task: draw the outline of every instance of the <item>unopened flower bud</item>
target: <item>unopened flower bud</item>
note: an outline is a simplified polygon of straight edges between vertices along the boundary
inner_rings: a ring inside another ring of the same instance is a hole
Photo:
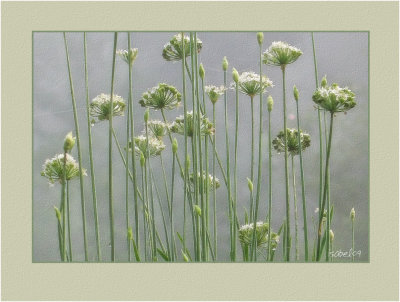
[[[144,122],[147,123],[149,119],[149,110],[148,107],[145,111],[144,116]]]
[[[72,136],[72,132],[69,132],[66,136],[64,142],[64,152],[69,153],[71,151],[75,144],[75,137]]]
[[[172,148],[173,154],[177,154],[176,153],[178,149],[178,143],[176,139],[176,138],[173,139]]]
[[[55,209],[56,216],[59,222],[61,222],[61,214],[59,209],[55,206],[54,207],[54,211]]]
[[[330,229],[329,233],[330,241],[332,242],[334,239],[334,232]]]
[[[194,205],[194,207],[195,211],[198,216],[201,216],[201,209],[198,205]]]
[[[250,192],[254,191],[253,190],[253,185],[252,181],[248,178],[247,177],[248,187]]]
[[[267,101],[267,107],[269,112],[271,112],[273,108],[274,102],[272,96],[268,96]]]
[[[296,86],[294,84],[293,91],[294,97],[297,102],[299,99],[299,92]]]
[[[225,72],[228,68],[228,62],[226,56],[223,58],[222,65],[222,67]]]
[[[131,240],[133,239],[133,235],[132,228],[130,227],[128,227],[127,234],[128,239]]]
[[[202,62],[199,67],[199,74],[202,80],[203,79],[204,81],[205,72]]]
[[[239,75],[238,71],[234,68],[232,70],[232,76],[235,83],[238,83],[239,79]]]
[[[187,255],[185,254],[187,253],[182,252],[183,258],[185,262],[189,262],[189,259]]]
[[[264,36],[262,32],[258,32],[257,35],[257,40],[260,46],[263,42],[264,38]]]
[[[326,75],[322,78],[321,83],[321,87],[326,87],[327,85],[327,80]]]
[[[353,222],[355,218],[355,211],[353,207],[350,212],[350,217]]]

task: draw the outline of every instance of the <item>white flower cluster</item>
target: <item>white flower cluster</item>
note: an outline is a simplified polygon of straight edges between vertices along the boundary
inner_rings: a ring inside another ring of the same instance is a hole
[[[100,121],[104,120],[108,120],[111,112],[111,95],[102,93],[95,97],[90,104],[90,113],[91,117],[96,118]],[[120,116],[124,115],[125,105],[125,101],[121,96],[114,94],[113,97],[113,108],[112,110],[113,116]]]
[[[47,178],[52,185],[55,181],[61,182],[64,178],[64,154],[59,154],[51,158],[46,160],[42,168],[43,168],[41,175]],[[66,160],[65,166],[65,170],[66,180],[70,180],[78,176],[79,176],[79,165],[71,155],[67,153],[65,158]],[[85,169],[82,169],[82,175],[87,175]]]
[[[212,103],[215,104],[218,100],[220,96],[224,94],[227,89],[226,87],[222,85],[221,86],[207,85],[209,86],[205,86],[205,91],[209,97]]]
[[[241,226],[239,229],[239,231],[244,231],[253,230],[254,226],[254,223],[249,223],[251,224],[246,224]],[[262,227],[264,224],[264,222],[260,221],[256,223],[256,228],[258,227]]]
[[[257,74],[253,72],[243,72],[239,77],[237,85],[238,85],[239,92],[240,91],[245,94],[249,96],[254,96],[262,92],[262,93],[266,92],[266,88],[269,87],[274,87],[273,83],[268,77],[264,76],[261,77],[261,87],[260,84],[260,75]],[[231,89],[236,89],[236,83],[232,82],[230,86]]]
[[[164,143],[160,140],[154,137],[150,136],[149,135],[148,148],[149,148],[147,151],[147,140],[146,136],[142,135],[135,137],[135,152],[139,155],[139,157],[142,152],[145,158],[149,157],[147,156],[154,157],[160,155],[161,153],[165,148],[166,147]]]
[[[303,54],[301,50],[293,46],[292,46],[285,42],[279,41],[274,41],[271,45],[263,54],[263,63],[268,65],[283,66],[290,64],[294,62]]]
[[[132,65],[135,60],[138,53],[138,49],[136,48],[132,48],[128,51],[129,50],[117,50],[116,53],[118,55],[127,63],[129,64],[130,62]]]

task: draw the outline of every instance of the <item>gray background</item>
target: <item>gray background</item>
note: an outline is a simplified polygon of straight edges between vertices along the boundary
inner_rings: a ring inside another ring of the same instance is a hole
[[[357,106],[346,115],[340,114],[335,118],[335,124],[331,158],[331,202],[336,206],[332,228],[335,233],[334,249],[348,250],[351,245],[351,227],[349,212],[354,205],[356,212],[356,248],[362,251],[360,260],[368,261],[368,221],[368,33],[348,32],[342,33],[323,32],[314,34],[320,78],[327,73],[329,83],[336,82],[343,86],[348,86],[356,93]],[[56,220],[53,205],[59,206],[60,186],[50,187],[40,173],[43,162],[61,151],[64,135],[74,128],[64,47],[62,33],[34,33],[34,99],[33,206],[33,260],[39,262],[59,261]],[[264,49],[276,40],[285,41],[300,48],[304,53],[299,60],[287,68],[288,127],[296,127],[295,106],[292,95],[292,88],[295,83],[301,93],[300,108],[302,128],[311,135],[312,145],[304,154],[305,171],[310,235],[314,234],[310,219],[318,203],[319,153],[317,113],[314,109],[311,98],[315,85],[311,38],[311,33],[265,32]],[[232,66],[240,72],[252,70],[258,73],[258,46],[254,32],[201,33],[197,35],[204,43],[199,58],[206,70],[206,84],[223,84],[221,60],[226,55],[229,62],[228,82]],[[140,49],[133,68],[135,105],[145,90],[161,82],[167,82],[181,90],[181,63],[166,62],[161,55],[162,48],[174,33],[131,33],[132,46]],[[108,214],[107,123],[98,123],[92,129],[103,259],[108,260],[110,256]],[[110,91],[113,33],[89,33],[87,37],[90,98]],[[88,169],[87,134],[84,92],[83,33],[68,33],[70,56],[77,103],[82,142],[83,166]],[[240,115],[238,216],[243,221],[243,206],[248,207],[248,194],[246,178],[249,174],[251,128],[250,119],[250,106],[248,97],[240,95]],[[118,260],[125,261],[125,208],[124,167],[114,147],[114,182],[115,186],[116,250]],[[285,215],[283,156],[273,152],[273,230],[278,229]],[[74,259],[83,260],[81,213],[78,180],[71,184],[71,211]],[[272,135],[276,135],[282,127],[282,90],[281,73],[279,67],[263,67],[263,71],[274,83],[275,87],[268,90],[276,102],[272,117]],[[228,260],[229,248],[229,237],[226,208],[227,204],[226,190],[223,184],[218,192],[219,261]],[[95,241],[90,183],[90,178],[85,176],[85,189],[90,260],[95,260]],[[115,92],[127,99],[128,84],[126,64],[117,57]],[[263,134],[263,184],[261,191],[260,217],[265,217],[267,197],[267,135]],[[216,106],[217,114],[217,147],[220,155],[224,160],[223,102],[219,101]],[[231,144],[233,148],[234,122],[234,91],[228,93]],[[115,129],[123,146],[124,142],[125,117],[114,119]],[[137,134],[142,130],[143,109],[137,104],[135,112]],[[181,229],[181,200],[176,200],[176,229]],[[298,178],[299,214],[299,238],[302,243],[301,193]],[[118,48],[127,48],[127,33],[119,33]],[[167,171],[170,171],[171,154],[169,145],[166,139],[167,149],[164,153]],[[183,108],[166,113],[170,120],[183,113]],[[177,176],[176,196],[182,196],[182,183]],[[151,118],[162,118],[158,112],[151,111]],[[268,123],[264,114],[264,134]],[[181,154],[183,150],[183,140],[179,138]],[[281,249],[277,254],[277,260],[281,260]],[[254,106],[258,113],[258,98]],[[222,180],[222,174],[217,170],[217,176]],[[159,163],[155,158],[153,167]],[[72,152],[76,158],[76,149]]]

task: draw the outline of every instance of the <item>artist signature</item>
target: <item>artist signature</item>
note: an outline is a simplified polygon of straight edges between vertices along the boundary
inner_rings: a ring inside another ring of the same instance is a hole
[[[354,251],[351,249],[347,251],[343,251],[340,249],[336,251],[331,251],[330,254],[331,257],[340,258],[350,258],[354,256],[354,257],[356,256],[360,257],[361,255],[361,250],[354,250]]]

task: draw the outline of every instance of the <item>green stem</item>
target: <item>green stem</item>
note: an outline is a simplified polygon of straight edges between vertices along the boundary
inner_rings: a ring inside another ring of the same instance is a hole
[[[86,33],[84,33],[84,57],[85,79],[86,105],[87,122],[88,132],[89,158],[90,168],[91,182],[92,194],[94,217],[96,240],[97,255],[98,261],[101,261],[101,254],[100,241],[99,226],[98,215],[97,202],[97,198],[95,182],[95,177],[93,156],[92,143],[91,124],[89,104],[89,93],[88,80],[87,57],[87,48]]]
[[[237,172],[238,164],[237,166],[238,145],[238,140],[239,118],[239,94],[238,85],[236,85],[235,92],[235,133],[234,154],[234,195],[233,199],[234,203],[233,207],[234,209],[234,217],[238,216],[237,215]],[[233,228],[233,230],[234,246],[236,247],[236,228]],[[236,253],[236,249],[235,250],[235,255]]]
[[[130,131],[130,111],[131,103],[129,99],[128,101],[128,109],[126,121],[126,147],[127,145],[125,152],[126,152],[125,156],[126,160],[125,169],[125,214],[126,226],[126,230],[128,230],[130,225],[129,210],[129,155],[129,150],[128,145],[129,147]],[[128,261],[131,262],[131,241],[129,237],[127,235],[127,243]],[[134,153],[133,149],[134,147],[133,145],[132,147],[132,153]],[[128,41],[129,39],[129,33],[128,35]],[[128,50],[129,52],[129,47]]]
[[[253,183],[254,175],[254,167],[253,169],[254,163],[254,109],[253,96],[250,97],[251,103],[251,164],[250,179]],[[253,202],[254,202],[253,198],[250,198],[250,221],[253,221],[254,219],[254,207]],[[250,258],[252,258],[253,254],[251,251]]]
[[[173,209],[174,193],[175,170],[175,165],[176,159],[175,161],[175,157],[173,154],[172,162],[172,166],[171,185],[171,196],[170,217],[170,239],[172,244],[172,248],[171,261],[173,262],[175,261],[176,251],[176,247],[174,231]]]
[[[66,184],[66,198],[67,208],[68,226],[68,236],[69,254],[69,258],[71,262],[73,261],[72,252],[71,232],[71,230],[70,225],[71,227],[70,218],[70,209],[69,192],[69,181],[67,181]]]
[[[334,115],[335,114],[331,113],[330,124],[329,137],[327,151],[326,155],[325,174],[324,190],[323,194],[322,205],[320,209],[319,220],[318,236],[317,251],[317,261],[321,260],[320,259],[321,240],[322,232],[322,222],[325,205],[327,194],[329,175],[329,162],[331,147],[332,136],[333,126],[333,119]],[[329,216],[327,214],[327,220],[329,220]]]
[[[352,220],[352,262],[354,262],[354,220]]]
[[[290,210],[289,195],[288,162],[287,136],[287,131],[286,104],[285,73],[285,65],[280,66],[282,70],[283,84],[283,107],[284,133],[284,137],[285,145],[284,143],[285,159],[285,178],[286,200],[286,225],[287,223],[286,232],[286,261],[290,262],[290,250],[291,246],[290,241]]]
[[[330,192],[330,172],[328,167],[328,173],[327,171],[328,176],[327,185],[327,217],[329,218],[331,217],[331,213]],[[324,111],[324,119],[325,139],[326,149],[327,147],[327,132],[326,115],[326,111]],[[326,260],[328,263],[329,259],[329,254],[331,250],[330,241],[331,240],[327,240],[326,255]],[[329,234],[331,222],[331,219],[327,219],[327,223],[326,234],[327,238],[330,238],[330,234]]]
[[[145,260],[147,263],[147,233],[148,229],[146,226],[146,222],[148,222],[147,217],[148,213],[147,208],[148,208],[147,203],[147,189],[146,191],[147,186],[146,177],[145,166],[141,166],[142,186],[142,191],[143,201],[142,199],[143,205],[143,220],[144,240],[144,248]],[[147,212],[147,216],[146,214]]]
[[[80,140],[80,136],[78,118],[75,98],[73,85],[71,72],[67,40],[65,31],[63,34],[66,54],[68,71],[71,97],[73,110],[75,128],[76,134],[76,138],[78,154],[78,159],[79,167],[82,168],[82,160]],[[82,216],[84,244],[85,261],[88,262],[88,254],[86,230],[86,215],[85,208],[84,191],[83,174],[79,172],[80,186],[81,204]]]
[[[299,148],[300,168],[301,186],[302,194],[303,216],[303,220],[304,228],[303,226],[304,234],[304,240],[305,258],[306,263],[308,260],[308,235],[307,216],[306,201],[305,188],[304,171],[303,167],[303,163],[302,148]],[[298,139],[298,145],[301,146],[300,128],[300,124],[299,107],[297,100],[296,103],[297,117]]]
[[[213,216],[214,236],[214,244],[215,260],[219,259],[218,258],[218,252],[217,247],[218,249],[217,240],[217,218],[216,211],[217,213],[216,198],[216,183],[214,183],[213,194]],[[213,124],[216,129],[215,104],[216,103],[213,103]],[[215,176],[215,152],[213,152],[213,158],[212,162],[213,176]],[[214,140],[216,139],[216,135],[217,131],[215,130],[214,136]]]
[[[295,249],[296,261],[300,260],[299,259],[299,250],[298,231],[298,217],[297,198],[296,186],[295,177],[294,158],[293,154],[291,157],[292,173],[293,196],[294,200],[294,207],[295,227]]]
[[[270,259],[271,251],[271,225],[272,205],[272,150],[271,129],[271,113],[269,110],[268,115],[268,144],[269,152],[268,156],[269,160],[269,190],[268,211],[268,223],[269,227],[268,236],[268,242],[267,259]]]
[[[66,156],[67,156],[66,152],[64,152],[63,163],[63,177],[62,181],[61,202],[61,208],[63,217],[62,220],[62,230],[63,228],[62,245],[63,249],[62,250],[62,261],[66,261],[67,252],[66,249],[66,211],[67,213],[65,193],[66,189]]]

